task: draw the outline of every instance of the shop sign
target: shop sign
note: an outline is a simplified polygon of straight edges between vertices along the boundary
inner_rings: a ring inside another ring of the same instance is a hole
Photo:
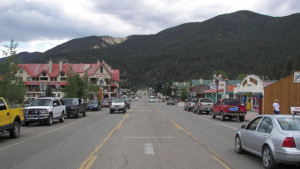
[[[104,77],[105,78],[109,75],[101,73],[96,73],[92,76],[94,77],[98,77],[99,78]]]
[[[247,86],[251,86],[251,84],[247,84]]]
[[[243,81],[242,84],[244,87],[247,83],[247,79]]]
[[[300,83],[300,72],[294,72],[294,83]]]
[[[296,113],[298,116],[300,113],[300,107],[291,107],[291,114],[294,115]]]
[[[258,81],[255,79],[251,77],[250,77],[249,81],[255,84],[256,86]]]

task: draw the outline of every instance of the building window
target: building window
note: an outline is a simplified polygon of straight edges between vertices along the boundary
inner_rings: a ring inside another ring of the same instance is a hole
[[[66,81],[68,79],[66,78],[61,78],[60,81]]]
[[[46,72],[42,72],[42,76],[46,76]]]
[[[27,93],[27,97],[31,97],[31,93]]]
[[[31,77],[27,77],[27,81],[32,81],[32,78]]]
[[[19,69],[19,73],[22,74],[23,74],[23,69]]]
[[[52,77],[51,76],[50,81],[57,81],[57,77]]]
[[[35,81],[39,81],[39,77],[33,77],[32,80]]]
[[[63,72],[61,72],[61,76],[65,76],[65,73]]]
[[[100,69],[100,73],[103,73],[103,67],[101,65]]]
[[[32,93],[32,97],[35,97],[35,93]]]

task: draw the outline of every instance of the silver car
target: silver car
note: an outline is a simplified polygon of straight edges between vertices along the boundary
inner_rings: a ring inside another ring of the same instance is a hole
[[[238,131],[235,137],[235,151],[240,154],[246,151],[261,157],[264,167],[268,169],[276,167],[277,163],[290,164],[300,165],[300,116],[286,115],[260,115],[254,119],[247,125],[243,125]]]

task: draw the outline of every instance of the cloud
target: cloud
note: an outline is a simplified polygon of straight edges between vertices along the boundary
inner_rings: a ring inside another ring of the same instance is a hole
[[[10,0],[1,2],[0,11],[0,43],[4,43],[14,39],[20,43],[26,43],[29,50],[44,50],[51,46],[54,41],[66,40],[93,35],[100,36],[124,37],[135,34],[155,34],[165,29],[189,22],[201,22],[209,19],[221,14],[235,12],[239,10],[248,10],[259,13],[272,16],[286,16],[300,11],[300,0],[263,0],[265,1],[257,0],[246,1],[236,0],[175,0],[109,0],[74,0],[70,1],[64,0]],[[32,46],[36,41],[40,45]]]

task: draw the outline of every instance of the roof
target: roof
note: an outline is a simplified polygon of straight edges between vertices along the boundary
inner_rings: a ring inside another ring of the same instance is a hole
[[[201,92],[206,94],[217,93],[215,92],[210,91],[212,90],[207,90],[205,91]],[[218,89],[218,92],[220,92],[224,90],[225,89]]]
[[[227,92],[234,92],[234,88],[238,86],[236,85],[227,85]]]
[[[119,72],[119,70],[112,70],[112,80],[115,81],[119,81],[120,77]]]
[[[196,94],[200,94],[204,92],[203,91],[209,90],[209,86],[204,84],[199,84],[201,85],[197,85],[192,88],[191,92],[196,92]]]
[[[42,72],[46,72],[46,74],[50,77],[57,77],[61,72],[59,69],[59,64],[53,64],[52,72],[50,74],[49,69],[49,64],[17,64],[20,66],[32,77],[38,77]],[[74,72],[79,73],[84,73],[86,70],[88,74],[90,76],[94,74],[99,68],[104,63],[100,63],[99,67],[97,64],[98,63],[92,64],[82,64],[84,63],[79,64],[75,64],[65,63],[64,65],[63,63],[62,71],[66,73],[69,71],[70,65],[74,71]],[[113,71],[109,72],[112,76],[112,79],[116,81],[119,81],[119,70],[111,70]]]

